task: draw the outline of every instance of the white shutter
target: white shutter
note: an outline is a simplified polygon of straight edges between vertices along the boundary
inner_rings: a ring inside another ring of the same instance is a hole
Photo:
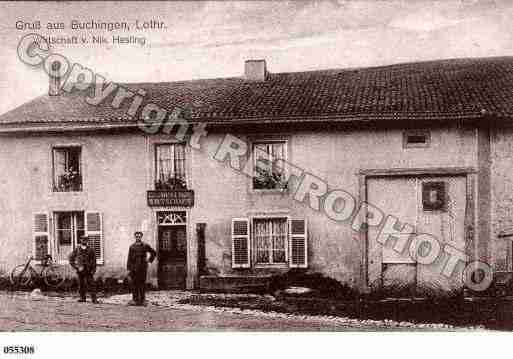
[[[33,255],[35,259],[39,261],[43,259],[46,255],[50,253],[50,246],[49,234],[50,230],[49,217],[48,213],[34,213],[33,234]]]
[[[308,252],[307,247],[307,225],[306,220],[302,219],[289,219],[289,266],[292,268],[306,268],[307,266],[308,260],[307,256]]]
[[[96,257],[97,264],[104,264],[103,234],[102,217],[100,212],[94,211],[85,212],[85,233],[89,238],[89,245],[94,249]]]
[[[232,225],[231,229],[232,235],[232,268],[250,268],[250,247],[249,224],[249,219],[245,218],[233,218],[232,221]]]

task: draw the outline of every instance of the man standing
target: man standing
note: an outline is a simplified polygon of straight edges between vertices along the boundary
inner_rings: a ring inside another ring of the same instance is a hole
[[[135,242],[130,246],[128,255],[127,268],[130,273],[130,277],[132,282],[132,290],[133,304],[138,305],[144,305],[145,301],[145,290],[148,262],[151,263],[155,259],[156,253],[152,247],[142,241],[143,233],[139,231],[134,233],[135,238]],[[146,256],[149,252],[150,257]]]
[[[88,236],[82,236],[79,240],[79,246],[73,250],[69,257],[69,264],[76,270],[79,281],[79,289],[80,297],[79,302],[86,302],[86,294],[89,290],[93,304],[94,303],[98,303],[96,295],[96,288],[93,276],[96,270],[96,258],[94,249],[88,246]]]

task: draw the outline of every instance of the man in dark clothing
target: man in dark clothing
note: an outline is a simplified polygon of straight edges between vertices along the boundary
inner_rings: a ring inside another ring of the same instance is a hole
[[[94,303],[98,303],[96,295],[96,289],[95,282],[93,277],[96,270],[96,258],[94,249],[88,246],[88,236],[82,236],[79,241],[80,243],[78,247],[69,255],[69,263],[76,271],[78,276],[80,297],[79,302],[86,302],[86,294],[89,290],[93,304]]]
[[[130,273],[130,276],[132,284],[132,288],[133,304],[138,305],[144,305],[145,301],[145,288],[148,264],[152,262],[155,258],[156,254],[155,250],[150,246],[142,241],[143,232],[134,232],[135,242],[130,246],[128,255],[127,268]],[[146,256],[149,252],[150,257]]]

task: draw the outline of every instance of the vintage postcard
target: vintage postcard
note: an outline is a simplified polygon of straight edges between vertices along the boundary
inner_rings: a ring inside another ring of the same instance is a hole
[[[379,1],[338,1],[0,2],[0,331],[11,332],[179,332],[187,331],[344,332],[423,331],[463,332],[508,331],[513,329],[513,7],[509,1]],[[4,346],[2,354],[34,355],[35,347],[11,341]]]

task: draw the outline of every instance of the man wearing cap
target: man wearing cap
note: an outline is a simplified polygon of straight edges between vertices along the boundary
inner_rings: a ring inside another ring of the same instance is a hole
[[[79,289],[80,297],[79,302],[86,302],[86,293],[89,291],[93,303],[98,303],[96,295],[96,288],[93,276],[96,270],[96,257],[94,249],[88,245],[88,236],[82,236],[79,240],[79,246],[73,250],[69,257],[69,264],[76,270],[79,281]]]
[[[142,241],[143,233],[139,231],[134,233],[135,241],[129,248],[127,264],[127,269],[130,273],[130,277],[132,282],[132,291],[133,303],[129,304],[144,305],[145,299],[145,289],[148,263],[151,263],[155,259],[156,253],[154,249],[149,245]],[[150,254],[148,259],[148,253]]]

